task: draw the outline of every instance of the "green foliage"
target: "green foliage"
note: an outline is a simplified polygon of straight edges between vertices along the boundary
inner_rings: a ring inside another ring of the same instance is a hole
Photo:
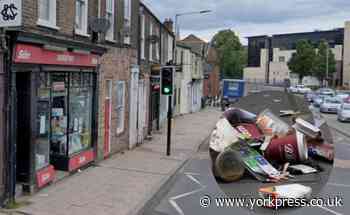
[[[313,72],[316,55],[315,49],[313,47],[308,41],[304,40],[300,40],[297,44],[296,52],[292,57],[288,63],[288,66],[292,73],[295,73],[299,75],[299,81],[301,82],[304,76],[312,75]]]
[[[322,40],[319,45],[314,64],[314,70],[313,74],[322,82],[323,82],[323,80],[327,78],[327,49],[328,51],[328,77],[330,77],[335,71],[336,73],[336,62],[335,57],[332,51],[328,48],[328,43],[324,40]]]
[[[214,36],[213,43],[217,51],[219,60],[219,64],[222,73],[220,77],[227,78],[242,78],[243,74],[243,68],[245,67],[247,60],[247,52],[242,46],[240,42],[239,38],[232,30],[228,29],[229,30],[224,30],[220,31]]]

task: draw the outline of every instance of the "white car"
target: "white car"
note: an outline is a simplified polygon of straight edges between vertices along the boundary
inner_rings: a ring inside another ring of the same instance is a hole
[[[337,113],[340,108],[343,102],[335,97],[326,97],[321,104],[320,108],[320,112],[323,113],[333,113],[337,114]]]
[[[296,86],[297,90],[297,93],[304,94],[311,92],[312,92],[312,90],[304,85],[298,85]]]
[[[298,93],[298,91],[297,87],[292,86],[290,87],[289,88],[289,92],[292,93]]]
[[[338,112],[338,117],[337,117],[340,122],[350,122],[350,103],[343,103],[340,108]]]

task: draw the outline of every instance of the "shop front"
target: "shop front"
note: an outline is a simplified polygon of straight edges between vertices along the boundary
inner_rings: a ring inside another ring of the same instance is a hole
[[[94,161],[96,153],[97,128],[96,123],[97,96],[96,92],[98,55],[62,50],[58,51],[47,49],[43,46],[39,46],[24,44],[16,44],[14,49],[12,71],[15,77],[17,106],[16,111],[16,136],[17,160],[16,167],[17,183],[41,188],[55,179],[57,171],[73,172]]]

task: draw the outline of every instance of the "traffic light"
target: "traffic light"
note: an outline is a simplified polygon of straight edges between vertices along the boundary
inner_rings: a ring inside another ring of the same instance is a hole
[[[173,93],[173,86],[175,67],[171,66],[164,66],[166,67],[162,67],[160,73],[161,77],[161,93],[164,95],[172,95]]]

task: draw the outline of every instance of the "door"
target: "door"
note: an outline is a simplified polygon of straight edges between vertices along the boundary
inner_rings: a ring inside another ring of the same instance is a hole
[[[106,157],[110,154],[111,148],[111,120],[112,100],[112,81],[110,80],[106,80],[105,91],[105,103],[104,101],[105,106],[104,115],[105,115],[104,124],[105,129],[104,136],[104,157]]]
[[[145,87],[144,80],[140,80],[139,82],[138,89],[138,110],[137,129],[137,133],[138,137],[137,140],[138,143],[142,143],[144,138],[145,120],[145,114],[146,110],[145,105],[145,92],[146,92],[144,88]]]
[[[138,132],[137,129],[137,123],[138,113],[137,115],[138,107],[138,93],[139,73],[139,69],[137,66],[133,66],[131,70],[131,74],[130,95],[130,113],[132,113],[133,114],[129,114],[129,149],[131,149],[135,147],[137,143]]]
[[[31,126],[31,72],[22,72],[16,74],[17,98],[17,119],[16,128],[17,134],[16,153],[16,157],[21,159],[16,159],[16,170],[17,182],[24,183],[30,182],[31,175],[30,173],[32,163],[31,162]]]

